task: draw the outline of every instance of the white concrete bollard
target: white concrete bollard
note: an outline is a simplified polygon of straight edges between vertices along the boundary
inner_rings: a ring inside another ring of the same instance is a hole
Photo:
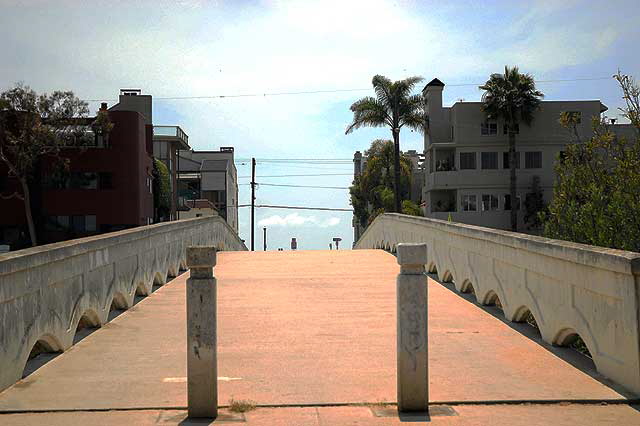
[[[216,281],[213,275],[213,268],[216,263],[216,251],[214,247],[187,247],[187,266],[190,270],[190,277],[187,281],[186,295],[187,299],[187,376],[188,398],[188,417],[199,417],[216,418],[218,414],[217,387],[217,354],[216,307],[217,303],[216,288]]]
[[[427,278],[425,271],[425,265],[427,261],[427,244],[397,244],[397,260],[401,267],[400,273],[397,277],[397,384],[398,412],[428,412],[428,356],[427,299],[428,295]]]

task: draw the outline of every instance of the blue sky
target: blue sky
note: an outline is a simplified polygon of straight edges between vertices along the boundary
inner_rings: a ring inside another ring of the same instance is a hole
[[[458,99],[479,100],[481,93],[474,84],[484,82],[491,72],[500,72],[505,64],[516,65],[539,80],[609,77],[618,69],[640,78],[640,59],[638,52],[640,5],[637,1],[489,1],[481,2],[379,1],[174,1],[101,2],[43,1],[20,2],[0,0],[0,79],[3,89],[20,80],[41,92],[68,88],[84,99],[115,99],[120,87],[138,87],[157,97],[190,96],[368,88],[375,73],[398,79],[417,74],[429,80],[436,76],[446,83],[443,102],[448,106]],[[355,150],[365,150],[373,139],[390,137],[387,129],[366,129],[344,136],[344,130],[351,118],[350,104],[370,90],[326,94],[248,97],[201,100],[154,100],[154,124],[179,124],[189,135],[193,149],[216,149],[221,146],[235,146],[237,158],[351,158]],[[257,222],[268,225],[269,248],[287,247],[292,236],[303,249],[325,249],[333,237],[342,237],[344,248],[352,246],[351,213],[259,209],[256,213]],[[352,176],[268,178],[262,176],[283,174],[352,173],[351,164],[306,166],[299,164],[271,165],[258,163],[258,182],[306,185],[349,186]],[[348,191],[262,186],[257,191],[257,203],[349,208]],[[608,107],[611,118],[622,101],[614,80],[538,84],[548,99],[601,99]],[[422,136],[404,130],[401,136],[401,148],[423,150]],[[249,211],[240,209],[241,237],[249,239]],[[240,203],[249,203],[250,186],[240,185]],[[250,167],[248,162],[237,164],[239,176],[249,176]],[[261,225],[256,246],[262,248]]]

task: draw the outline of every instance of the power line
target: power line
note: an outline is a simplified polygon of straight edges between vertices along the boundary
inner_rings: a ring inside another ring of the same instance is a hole
[[[316,207],[294,206],[267,205],[256,205],[255,208],[266,208],[283,209],[306,210],[330,211],[336,211],[353,212],[353,209],[343,208],[332,208]]]
[[[154,97],[155,100],[191,100],[216,99],[250,97],[263,97],[272,96],[295,95],[318,94],[348,92],[365,91],[371,91],[373,88],[351,88],[349,89],[339,89],[317,90],[301,91],[252,93],[242,94],[213,95],[195,96]],[[587,77],[585,78],[561,79],[539,80],[535,80],[535,83],[559,83],[585,81],[610,80],[613,77]],[[453,87],[476,86],[484,85],[484,82],[480,83],[469,83],[449,84],[446,86]],[[103,99],[83,99],[87,102],[114,101],[118,101],[118,99]]]
[[[258,187],[262,186],[285,187],[307,188],[326,189],[349,189],[349,187],[327,186],[323,186],[303,185],[299,185],[279,184],[265,183],[261,183],[257,182]],[[247,183],[242,183],[244,184],[238,184],[241,185],[251,185]]]
[[[302,174],[294,175],[296,174],[284,175],[273,175],[259,176],[262,178],[267,177],[271,178],[288,177],[307,177],[328,176],[351,176],[354,174],[352,173],[346,173],[342,174],[338,173],[330,173],[328,174]],[[238,176],[238,178],[249,178],[252,176]]]

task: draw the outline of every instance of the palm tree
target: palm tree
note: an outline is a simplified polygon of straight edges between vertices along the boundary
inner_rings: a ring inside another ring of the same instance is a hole
[[[371,127],[381,127],[390,126],[394,141],[394,189],[395,211],[401,214],[400,183],[400,160],[399,137],[400,129],[405,125],[412,129],[423,132],[426,124],[426,120],[424,99],[421,94],[413,95],[411,93],[417,83],[423,81],[422,77],[410,77],[406,79],[393,82],[384,76],[376,75],[372,81],[376,96],[363,98],[353,103],[350,108],[354,115],[353,121],[347,128],[345,134],[350,134],[353,130],[364,126]]]
[[[509,143],[510,188],[511,210],[511,231],[517,231],[516,176],[516,133],[520,122],[529,126],[533,119],[533,114],[539,106],[543,93],[536,89],[534,79],[530,74],[521,74],[516,66],[510,68],[506,65],[504,74],[495,73],[490,76],[486,83],[478,88],[485,91],[482,97],[482,109],[489,119],[503,118],[508,133]]]

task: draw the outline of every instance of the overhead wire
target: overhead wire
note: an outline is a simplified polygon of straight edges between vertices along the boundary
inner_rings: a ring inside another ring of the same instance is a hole
[[[252,97],[262,97],[273,96],[296,95],[321,94],[347,92],[369,91],[373,88],[348,88],[344,89],[311,90],[299,91],[272,92],[237,94],[215,95],[175,96],[164,96],[154,97],[154,100],[190,100],[213,99]],[[560,79],[538,80],[535,81],[536,84],[557,83],[586,81],[612,80],[612,77],[586,77],[584,78]],[[485,83],[460,83],[446,84],[450,87],[479,86]],[[83,99],[87,102],[114,101],[118,99],[109,99],[101,98],[99,99]]]

